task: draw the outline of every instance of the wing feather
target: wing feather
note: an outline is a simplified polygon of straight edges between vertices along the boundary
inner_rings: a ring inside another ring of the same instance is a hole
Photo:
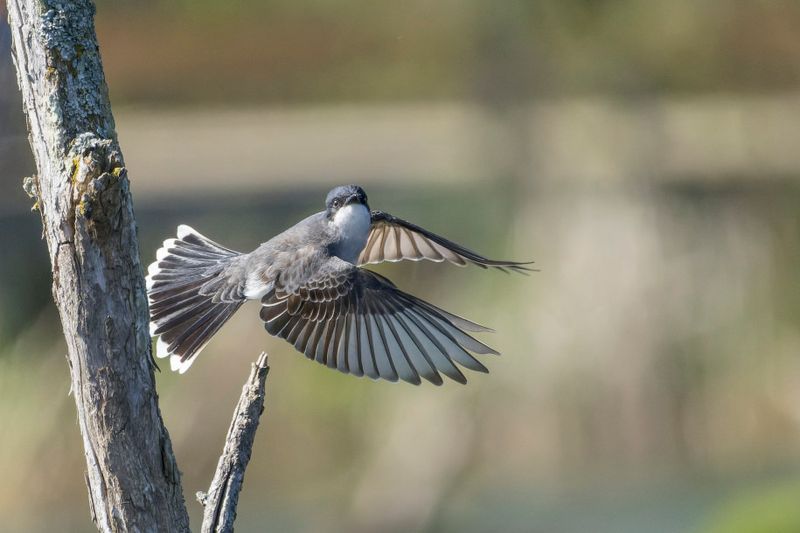
[[[366,302],[368,314],[366,315],[370,324],[369,332],[374,358],[378,372],[381,377],[390,381],[397,381],[398,375],[392,360],[390,351],[385,339],[381,325],[380,312],[373,306],[373,302],[368,298]]]
[[[329,357],[336,358],[336,368],[343,373],[349,373],[348,352],[347,325],[350,314],[337,318],[334,340],[330,345],[329,350]]]
[[[280,278],[262,300],[260,315],[268,332],[286,340],[309,359],[352,375],[418,384],[424,379],[437,385],[442,383],[442,374],[460,383],[466,383],[466,378],[457,365],[474,371],[487,372],[486,367],[472,354],[498,353],[469,335],[466,331],[489,331],[482,326],[452,314],[397,289],[387,278],[332,257],[323,261],[304,279],[293,273],[290,286],[280,284]],[[390,243],[389,253],[402,254],[419,247],[405,228],[393,228],[388,232],[392,237],[377,234],[369,239],[374,243]]]
[[[409,222],[381,211],[372,211],[371,216],[371,228],[365,245],[358,259],[358,265],[380,263],[384,261],[395,262],[402,260],[410,260],[414,261],[427,260],[438,262],[446,261],[461,266],[471,263],[483,268],[492,267],[505,271],[509,270],[522,273],[533,271],[529,266],[533,262],[522,262],[495,260],[489,259],[460,245]]]
[[[448,357],[443,349],[436,339],[414,315],[413,312],[405,311],[400,315],[403,320],[407,320],[406,324],[410,326],[415,332],[415,336],[422,344],[421,348],[438,371],[458,382],[464,384],[466,383],[466,378],[458,369]]]
[[[376,301],[380,311],[377,318],[382,321],[385,327],[380,330],[385,333],[384,340],[388,351],[396,361],[396,367],[399,378],[405,381],[414,384],[420,384],[420,377],[416,370],[403,344],[403,340],[398,334],[392,318],[385,312],[386,308],[382,306],[381,301]]]

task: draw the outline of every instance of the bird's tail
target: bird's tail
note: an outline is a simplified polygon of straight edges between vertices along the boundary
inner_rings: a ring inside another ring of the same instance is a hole
[[[242,299],[226,298],[224,294],[224,274],[229,263],[241,254],[223,247],[203,236],[188,226],[182,225],[178,227],[176,238],[166,240],[157,252],[156,261],[149,266],[146,280],[150,310],[150,334],[157,337],[156,355],[161,358],[169,356],[171,369],[184,373],[212,337],[243,303]]]

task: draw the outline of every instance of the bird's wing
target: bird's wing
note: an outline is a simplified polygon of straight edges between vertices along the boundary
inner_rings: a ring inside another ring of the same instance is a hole
[[[449,313],[397,289],[388,279],[334,257],[328,259],[302,280],[289,275],[290,283],[284,284],[279,277],[274,286],[262,299],[261,317],[268,332],[286,340],[309,358],[345,373],[392,381],[400,379],[418,385],[423,378],[437,385],[442,383],[440,372],[460,383],[465,383],[466,379],[455,363],[474,371],[489,372],[470,352],[480,354],[499,353],[470,336],[464,331],[491,331],[484,327]]]
[[[521,262],[492,260],[482,256],[460,245],[409,222],[386,213],[378,211],[371,211],[371,226],[367,241],[358,259],[358,265],[380,263],[384,261],[395,262],[403,260],[419,261],[425,259],[437,262],[447,261],[463,267],[470,262],[483,268],[491,267],[524,273],[533,270],[527,266],[531,262]]]

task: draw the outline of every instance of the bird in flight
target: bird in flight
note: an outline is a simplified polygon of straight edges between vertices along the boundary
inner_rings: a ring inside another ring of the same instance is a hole
[[[398,289],[389,279],[362,267],[368,264],[406,260],[446,261],[462,266],[469,264],[524,273],[531,270],[530,263],[491,260],[411,223],[380,211],[370,211],[364,189],[353,184],[334,188],[326,197],[326,209],[310,216],[246,254],[223,247],[186,225],[178,226],[177,237],[165,240],[148,269],[147,281],[151,335],[157,336],[156,356],[170,358],[170,368],[184,374],[211,338],[248,299],[261,300],[260,316],[268,333],[286,340],[308,358],[352,375],[420,384],[422,378],[439,386],[443,375],[463,384],[467,379],[456,364],[471,370],[489,372],[472,354],[499,354],[467,333],[493,330],[448,312]]]

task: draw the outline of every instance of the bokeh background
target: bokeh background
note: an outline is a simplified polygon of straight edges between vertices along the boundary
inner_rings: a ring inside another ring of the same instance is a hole
[[[679,532],[800,532],[800,3],[792,1],[678,0],[405,1],[101,0],[97,28],[120,139],[131,177],[144,264],[182,222],[231,247],[246,251],[321,206],[329,187],[355,181],[366,188],[373,206],[409,219],[493,257],[536,260],[541,271],[528,277],[432,264],[377,266],[403,288],[498,330],[483,338],[504,354],[488,360],[491,375],[470,375],[469,386],[393,385],[345,376],[307,361],[263,331],[255,305],[246,306],[207,348],[187,375],[157,375],[163,416],[172,436],[195,528],[202,511],[193,494],[207,487],[243,380],[261,349],[272,355],[267,406],[240,504],[240,531]],[[20,184],[33,170],[10,53],[4,5],[0,5],[0,529],[6,531],[91,531],[83,475],[84,463],[57,314],[50,298],[50,272],[38,218]]]

